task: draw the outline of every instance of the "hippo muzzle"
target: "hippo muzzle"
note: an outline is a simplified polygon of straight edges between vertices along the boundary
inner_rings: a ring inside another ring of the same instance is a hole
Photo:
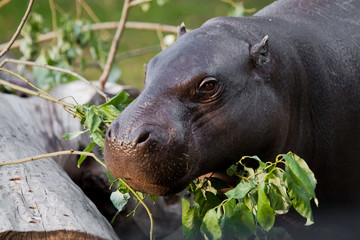
[[[186,131],[183,125],[173,121],[170,113],[163,109],[153,109],[153,107],[145,104],[136,104],[141,98],[135,100],[114,122],[110,127],[107,133],[105,142],[104,151],[105,162],[111,173],[116,177],[125,178],[128,183],[135,189],[140,191],[158,195],[167,195],[182,190],[189,182],[190,166],[188,156],[188,150],[185,137]],[[163,112],[161,120],[148,118],[147,115],[151,111]]]

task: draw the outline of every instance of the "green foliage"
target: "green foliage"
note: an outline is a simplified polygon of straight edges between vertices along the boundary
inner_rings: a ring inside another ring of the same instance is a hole
[[[182,199],[182,219],[184,235],[186,239],[199,239],[201,236],[206,239],[246,239],[254,235],[258,237],[268,236],[270,238],[278,236],[279,230],[273,227],[275,220],[275,214],[283,214],[287,213],[291,206],[300,214],[307,219],[307,225],[313,223],[312,211],[310,202],[313,198],[317,204],[315,193],[316,180],[313,174],[303,159],[290,152],[287,154],[282,154],[278,156],[274,162],[263,162],[257,157],[243,157],[236,165],[232,165],[227,171],[228,174],[239,178],[239,182],[235,188],[226,192],[225,196],[221,192],[225,185],[212,184],[219,181],[214,178],[204,179],[197,179],[187,188],[190,193]],[[258,163],[258,168],[249,168],[243,162],[250,159],[254,160]],[[285,164],[285,170],[279,167],[278,164]]]
[[[58,67],[72,71],[77,64],[82,70],[86,69],[88,56],[83,54],[85,49],[90,49],[93,60],[98,62],[101,68],[106,60],[109,44],[104,42],[100,37],[90,30],[91,23],[88,20],[74,19],[67,15],[62,16],[57,31],[57,35],[55,44],[40,48],[39,44],[35,40],[40,34],[49,33],[49,29],[44,28],[44,22],[41,15],[33,12],[21,32],[23,40],[19,50],[23,53],[22,59],[27,60],[35,60],[36,63]],[[33,67],[33,72],[34,78],[38,86],[43,89],[50,89],[59,84],[69,82],[75,80],[74,77],[65,73],[37,67]],[[120,69],[115,65],[109,75],[109,81],[115,81],[119,79],[121,75]]]
[[[107,102],[99,106],[91,105],[79,105],[75,106],[76,115],[80,118],[80,122],[86,130],[84,131],[76,131],[72,133],[67,133],[62,136],[65,139],[70,139],[78,136],[81,134],[89,131],[89,135],[92,140],[91,144],[83,151],[91,151],[95,143],[102,148],[104,147],[105,136],[108,126],[124,109],[127,105],[131,103],[132,99],[127,97],[130,96],[125,92],[121,92],[115,96]],[[77,164],[80,165],[84,159],[82,161]]]

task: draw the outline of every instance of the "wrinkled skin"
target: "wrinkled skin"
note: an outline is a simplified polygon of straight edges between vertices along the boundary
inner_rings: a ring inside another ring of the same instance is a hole
[[[314,221],[336,224],[341,219],[347,226],[359,221],[351,213],[357,211],[360,200],[358,183],[360,179],[358,172],[360,148],[360,2],[356,0],[351,1],[333,0],[280,0],[257,13],[255,17],[233,18],[217,18],[210,20],[198,29],[184,34],[171,46],[152,59],[147,66],[145,84],[141,95],[110,125],[105,144],[105,161],[113,176],[126,178],[131,185],[138,190],[154,194],[170,194],[181,190],[196,177],[209,172],[222,171],[245,155],[257,155],[265,161],[274,159],[277,154],[292,151],[305,158],[318,180],[317,194],[321,204]]]

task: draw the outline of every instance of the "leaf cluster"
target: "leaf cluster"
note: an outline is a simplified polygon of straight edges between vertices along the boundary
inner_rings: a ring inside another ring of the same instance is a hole
[[[68,15],[63,15],[59,21],[59,25],[56,32],[57,36],[54,43],[44,47],[39,45],[35,40],[39,35],[49,33],[49,29],[45,28],[43,19],[41,15],[36,13],[32,13],[22,31],[23,40],[19,50],[23,53],[22,60],[35,60],[36,63],[49,65],[69,70],[73,70],[75,66],[79,66],[81,70],[85,70],[87,66],[87,59],[91,56],[94,61],[99,63],[99,67],[102,68],[106,60],[109,49],[109,40],[91,30],[91,22],[85,19],[73,19]],[[43,89],[50,89],[62,83],[72,82],[76,78],[65,73],[37,67],[33,67],[33,72],[34,78],[38,86]],[[110,72],[109,81],[114,82],[120,78],[122,72],[115,64]],[[90,53],[85,53],[85,50],[89,50]]]
[[[82,151],[86,152],[90,152],[96,144],[102,149],[104,148],[105,135],[109,125],[124,109],[132,100],[127,93],[123,91],[118,94],[111,99],[107,102],[99,106],[87,104],[83,105],[75,105],[75,111],[76,111],[74,116],[78,117],[85,130],[83,131],[76,131],[71,133],[67,133],[62,136],[63,139],[69,140],[74,138],[86,132],[89,132],[89,136],[91,139],[91,143]],[[82,155],[78,161],[78,167],[80,167],[81,163],[85,160],[86,156]]]
[[[317,206],[318,203],[315,194],[316,180],[313,174],[303,159],[290,152],[287,154],[282,154],[278,156],[274,162],[262,162],[257,156],[249,157],[243,157],[236,165],[232,165],[227,171],[228,175],[238,177],[239,181],[235,187],[224,194],[220,192],[228,187],[225,183],[218,179],[212,178],[196,180],[188,186],[189,194],[182,199],[182,217],[183,229],[186,239],[247,239],[254,235],[258,237],[274,234],[270,230],[274,227],[275,215],[286,214],[292,206],[302,216],[307,219],[306,225],[313,224],[313,217],[310,202],[313,198]],[[250,159],[257,162],[258,168],[247,167],[244,161]],[[280,163],[286,167],[283,169],[278,166]]]

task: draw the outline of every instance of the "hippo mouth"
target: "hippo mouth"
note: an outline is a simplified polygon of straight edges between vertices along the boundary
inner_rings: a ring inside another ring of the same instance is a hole
[[[146,181],[139,180],[135,178],[124,178],[127,183],[133,188],[141,192],[159,196],[166,196],[175,194],[186,188],[190,183],[192,178],[187,178],[189,177],[185,176],[184,177],[177,181],[171,184],[168,183],[165,185],[157,183],[152,183],[148,181],[144,180]]]
[[[170,195],[180,191],[186,187],[195,177],[191,177],[193,171],[190,167],[189,160],[183,149],[171,148],[167,148],[157,145],[152,145],[150,141],[146,143],[150,146],[143,151],[139,146],[125,145],[115,139],[106,138],[104,148],[104,157],[105,163],[111,174],[117,178],[124,178],[131,187],[138,191],[150,194],[159,195]]]

